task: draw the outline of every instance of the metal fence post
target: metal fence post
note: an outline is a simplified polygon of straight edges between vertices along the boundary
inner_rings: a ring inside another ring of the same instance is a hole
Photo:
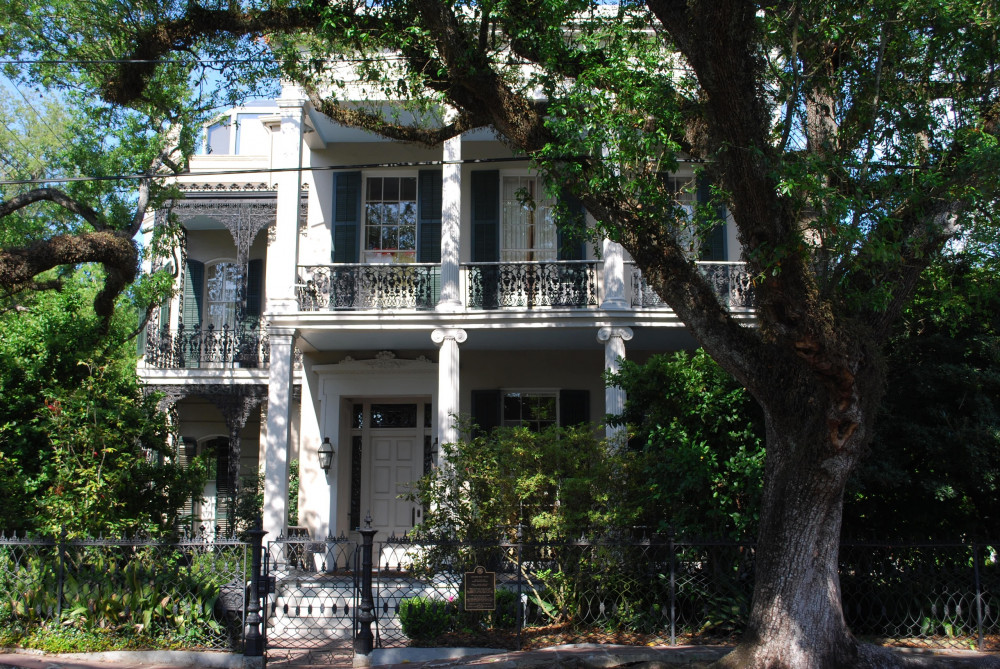
[[[516,536],[517,588],[516,610],[517,608],[516,621],[517,630],[516,643],[517,649],[521,650],[523,646],[522,633],[524,622],[524,604],[522,600],[523,587],[522,560],[523,534],[523,525],[519,523],[517,527]]]
[[[61,614],[64,596],[65,566],[64,542],[66,534],[64,529],[60,531],[60,536],[57,540],[58,569],[57,580],[57,595],[56,614],[57,620],[61,620]]]
[[[975,588],[975,597],[977,613],[977,626],[978,630],[977,641],[977,650],[982,651],[984,642],[983,627],[982,592],[980,573],[980,545],[974,541],[973,546],[974,576]]]
[[[374,602],[372,590],[372,569],[373,563],[372,556],[373,538],[377,531],[371,527],[370,511],[365,518],[365,526],[359,530],[362,537],[361,568],[361,604],[358,616],[359,627],[354,643],[354,655],[353,667],[365,667],[370,666],[370,656],[373,649],[373,643],[374,637],[370,626],[374,620]]]
[[[265,639],[261,632],[261,598],[268,593],[267,577],[262,570],[262,550],[263,538],[266,533],[259,525],[248,532],[251,544],[251,565],[250,598],[247,616],[244,649],[244,666],[250,669],[262,668],[264,664],[263,659],[265,652]]]
[[[676,575],[675,560],[676,554],[674,542],[674,532],[672,528],[668,530],[668,549],[670,557],[669,593],[670,615],[670,646],[676,645]]]

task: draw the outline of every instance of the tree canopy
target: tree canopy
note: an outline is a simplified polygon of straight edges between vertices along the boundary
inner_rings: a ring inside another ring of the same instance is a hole
[[[622,244],[656,292],[671,306],[710,355],[748,389],[763,409],[767,440],[754,602],[745,641],[722,665],[773,667],[867,666],[875,650],[855,643],[840,611],[836,561],[846,481],[870,442],[884,383],[884,348],[922,270],[943,245],[974,220],[993,220],[998,183],[997,3],[966,0],[813,1],[657,0],[613,4],[535,0],[455,3],[440,0],[204,2],[149,0],[99,10],[67,0],[17,0],[2,10],[4,52],[36,61],[26,66],[27,76],[101,94],[111,116],[123,106],[151,132],[197,108],[189,82],[209,62],[236,75],[224,81],[237,87],[277,71],[303,88],[315,108],[335,120],[401,140],[435,144],[471,128],[490,127],[545,172],[550,185],[576,194],[599,224],[599,232]],[[756,327],[731,318],[691,259],[689,215],[661,175],[692,164],[713,196],[695,215],[696,228],[707,229],[723,206],[737,233],[755,287]],[[107,263],[110,292],[132,276],[122,261],[81,250],[69,253],[51,236],[38,248],[0,254],[0,285],[24,285],[40,266],[86,259]],[[87,223],[71,242],[131,236],[141,206],[113,218],[77,199],[62,200],[55,190],[35,189],[0,203],[0,217],[16,213],[38,200],[56,201]],[[406,126],[383,114],[384,98],[408,100],[424,122]],[[155,174],[167,141],[156,133],[136,171]]]

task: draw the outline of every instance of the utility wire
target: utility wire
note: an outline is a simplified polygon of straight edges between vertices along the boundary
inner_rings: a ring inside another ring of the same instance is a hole
[[[25,145],[21,140],[19,134],[14,132],[7,123],[5,119],[0,118],[0,121],[9,135],[19,144],[24,151],[27,157],[36,160],[41,166],[41,161],[34,158],[31,151]],[[18,158],[11,154],[6,157],[17,164],[18,168],[29,174],[31,173]],[[8,181],[0,181],[0,185],[16,185],[16,182]],[[24,180],[29,182],[34,180]]]
[[[390,169],[441,166],[447,164],[471,165],[530,161],[531,157],[514,157],[482,158],[451,161],[437,160],[347,164],[324,166],[276,168],[254,168],[173,173],[165,173],[152,175],[144,174],[114,175],[90,177],[86,176],[11,180],[0,180],[0,185],[28,185],[37,184],[139,180],[151,178],[204,177],[234,175],[300,172],[320,172],[371,169]],[[677,163],[692,164],[702,164],[707,161],[692,159],[677,159]],[[586,158],[591,161],[595,158],[588,156],[564,157],[561,161],[568,161]]]
[[[0,65],[92,65],[115,64],[180,64],[184,65],[203,64],[228,64],[267,63],[278,64],[278,59],[261,57],[233,58],[148,59],[0,59]],[[379,62],[393,60],[406,60],[405,56],[387,56],[356,58],[338,57],[334,59],[325,59],[332,63],[350,62],[356,63]]]
[[[69,150],[62,136],[57,133],[48,122],[46,118],[42,115],[18,86],[16,82],[5,76],[7,80],[14,88],[39,120],[49,131],[52,136],[60,145],[65,152],[69,154]]]

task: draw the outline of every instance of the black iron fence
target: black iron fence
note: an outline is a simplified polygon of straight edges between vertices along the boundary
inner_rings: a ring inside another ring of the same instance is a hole
[[[669,537],[612,536],[599,539],[558,540],[527,538],[481,542],[463,542],[394,537],[372,543],[372,571],[360,569],[363,551],[345,538],[317,542],[302,540],[273,542],[269,553],[278,583],[268,606],[269,639],[281,646],[321,648],[358,638],[365,591],[360,578],[371,573],[372,631],[375,646],[424,645],[463,645],[517,648],[583,641],[640,644],[732,643],[739,639],[748,616],[754,584],[754,546],[750,543],[675,540]],[[996,552],[989,544],[843,544],[840,555],[843,604],[849,625],[858,637],[885,644],[1000,650],[1000,569]],[[495,579],[495,598],[490,611],[467,611],[465,576],[480,566]]]
[[[669,536],[614,535],[593,539],[553,540],[510,533],[492,541],[473,542],[391,537],[365,545],[345,536],[317,540],[306,537],[282,538],[262,545],[259,530],[250,542],[204,536],[170,543],[146,540],[71,540],[0,537],[0,632],[55,624],[112,629],[132,636],[132,646],[228,649],[259,655],[266,648],[350,649],[371,630],[371,645],[482,645],[517,648],[582,641],[639,644],[729,643],[739,638],[748,614],[753,590],[755,549],[751,543],[676,540]],[[1000,650],[1000,561],[995,544],[846,544],[841,545],[840,568],[844,613],[854,634],[877,643]],[[471,593],[464,578],[479,567],[492,578],[490,606],[472,611],[470,596],[482,607],[482,592]]]
[[[726,262],[700,261],[695,264],[699,271],[709,284],[723,306],[732,311],[749,311],[756,307],[753,289],[753,279],[744,262]],[[647,283],[638,267],[629,262],[630,305],[635,308],[645,308],[666,309],[670,307],[652,289]]]
[[[248,580],[251,570],[247,543],[232,538],[200,537],[166,543],[143,538],[69,540],[8,537],[0,534],[0,627],[8,639],[51,624],[101,630],[137,646],[242,650],[248,599]]]
[[[225,325],[219,329],[209,325],[204,328],[186,328],[182,325],[176,329],[160,329],[155,326],[148,327],[144,349],[144,363],[146,367],[164,369],[233,368],[266,368],[269,364],[270,347],[268,330],[261,321],[235,326]]]
[[[469,263],[464,265],[468,276],[468,295],[467,302],[470,309],[484,309],[558,307],[586,308],[598,306],[598,263],[594,261],[551,261],[540,262]]]
[[[398,265],[386,264],[348,264],[299,266],[296,294],[300,310],[305,311],[389,309],[432,309],[437,303],[440,293],[440,266],[436,264],[407,263]]]

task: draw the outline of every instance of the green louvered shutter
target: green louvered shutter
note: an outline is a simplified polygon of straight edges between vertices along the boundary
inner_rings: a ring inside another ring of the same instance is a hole
[[[341,172],[334,175],[334,217],[332,229],[333,241],[332,261],[340,263],[358,263],[361,216],[361,186],[362,180],[360,172]]]
[[[473,262],[499,262],[499,238],[500,216],[499,187],[499,172],[495,170],[475,171],[471,173]]]
[[[216,506],[215,525],[225,536],[231,532],[228,521],[228,513],[232,492],[231,483],[229,479],[229,440],[225,438],[218,438],[213,441],[216,458]]]
[[[201,325],[203,289],[204,283],[204,262],[188,259],[186,263],[186,269],[184,277],[182,318],[184,327],[188,331],[199,329]]]
[[[717,222],[708,232],[701,242],[699,259],[705,261],[727,261],[726,244],[725,210],[719,207],[716,212]],[[699,177],[697,184],[697,199],[699,204],[704,204],[709,202],[711,198],[711,185],[707,178]]]
[[[590,422],[590,394],[588,390],[562,389],[559,394],[559,402],[560,426],[568,427]]]
[[[249,325],[254,324],[259,318],[262,312],[262,290],[264,262],[262,259],[253,259],[248,262],[247,272],[246,299],[244,314],[244,321]]]
[[[559,225],[557,232],[558,260],[584,260],[586,256],[586,251],[581,229],[583,225],[584,208],[582,202],[577,198],[568,194],[564,197],[569,218],[566,222],[567,225]]]
[[[419,171],[418,235],[417,261],[423,263],[440,263],[441,259],[442,199],[442,172],[438,170]]]
[[[471,390],[471,414],[477,429],[473,436],[489,433],[501,424],[501,391],[497,389]]]

